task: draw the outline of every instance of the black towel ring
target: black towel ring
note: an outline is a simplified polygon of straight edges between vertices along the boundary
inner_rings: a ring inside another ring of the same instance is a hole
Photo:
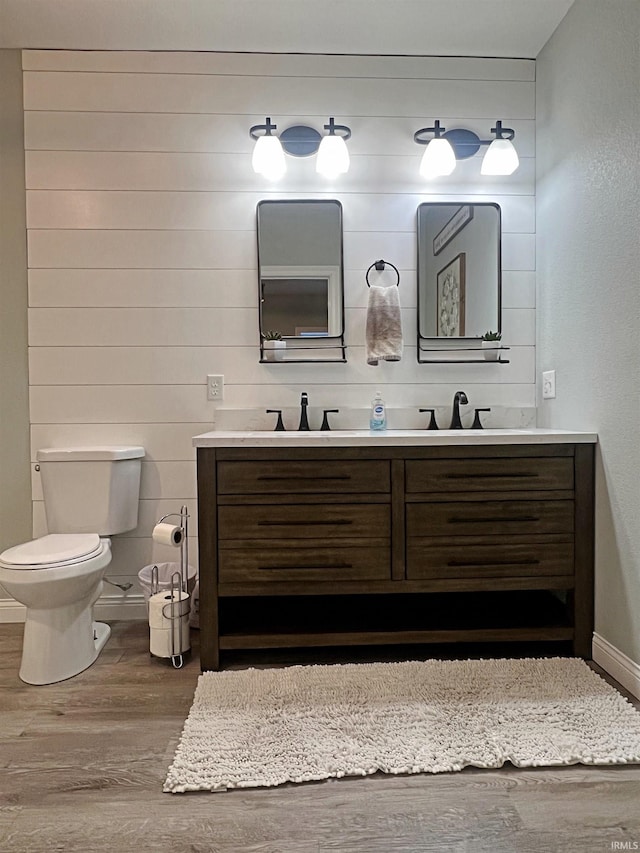
[[[371,264],[366,273],[366,282],[368,287],[371,287],[369,280],[369,273],[374,267],[378,271],[383,271],[387,265],[395,270],[397,276],[397,280],[396,284],[399,288],[400,276],[399,271],[395,265],[388,261],[387,261],[381,259]]]

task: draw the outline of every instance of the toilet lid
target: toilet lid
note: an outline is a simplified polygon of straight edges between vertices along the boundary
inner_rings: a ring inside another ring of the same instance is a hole
[[[0,554],[0,562],[17,569],[31,567],[35,568],[50,565],[63,565],[73,562],[89,559],[100,552],[102,545],[100,538],[97,534],[50,534],[27,543],[12,547]]]

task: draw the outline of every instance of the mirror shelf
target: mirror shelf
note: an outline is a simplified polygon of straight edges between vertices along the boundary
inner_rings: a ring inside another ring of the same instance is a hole
[[[335,343],[331,343],[331,339],[323,338],[327,343],[319,346],[309,345],[297,345],[298,341],[293,339],[291,345],[288,339],[282,339],[286,347],[276,348],[268,347],[269,342],[261,338],[259,363],[276,364],[307,363],[346,363],[346,346],[341,335]],[[335,355],[324,356],[335,351]],[[305,357],[297,357],[305,354]]]
[[[442,356],[447,354],[437,350],[437,355],[433,356],[421,357],[420,351],[418,355],[418,362],[424,364],[444,363],[449,364],[480,364],[489,365],[506,364],[511,363],[509,359],[502,358],[501,355],[493,359],[489,359],[485,357],[479,358],[447,358]]]
[[[510,347],[502,345],[491,347],[467,346],[449,346],[445,349],[438,347],[421,346],[426,340],[418,338],[418,363],[427,363],[470,364],[476,363],[483,364],[508,364],[511,360],[503,357],[503,353],[509,351]]]

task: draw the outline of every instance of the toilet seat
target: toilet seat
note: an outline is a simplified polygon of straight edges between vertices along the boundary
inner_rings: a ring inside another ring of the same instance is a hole
[[[15,570],[39,570],[74,565],[90,560],[104,552],[108,545],[106,541],[101,540],[98,534],[89,533],[87,534],[50,534],[28,542],[9,548],[0,555],[0,566]]]

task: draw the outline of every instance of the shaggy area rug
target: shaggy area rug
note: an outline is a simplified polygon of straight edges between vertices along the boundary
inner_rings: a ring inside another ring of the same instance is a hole
[[[454,772],[468,766],[497,769],[507,761],[518,767],[587,764],[640,763],[640,712],[578,658],[546,659],[437,661],[288,667],[280,669],[209,672],[200,676],[193,704],[164,787],[164,792],[210,791],[371,774],[379,771],[391,774]]]

